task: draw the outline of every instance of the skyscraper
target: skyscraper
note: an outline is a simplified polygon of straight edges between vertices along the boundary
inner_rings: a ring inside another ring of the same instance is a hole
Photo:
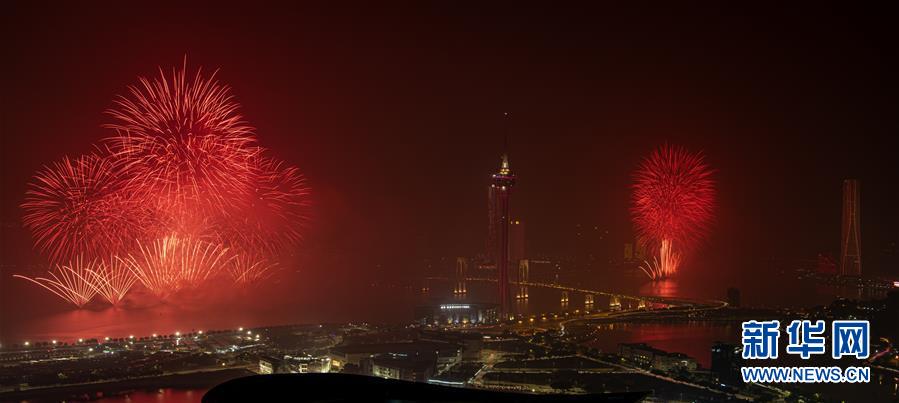
[[[859,184],[858,180],[854,179],[843,180],[842,230],[841,243],[841,251],[840,274],[846,276],[861,276],[860,226],[860,207]]]
[[[488,216],[489,220],[488,235],[488,256],[495,264],[497,269],[498,289],[498,294],[501,313],[504,317],[510,313],[509,271],[510,261],[510,194],[516,180],[515,176],[511,171],[508,156],[503,154],[500,170],[491,176],[491,182],[488,191]]]

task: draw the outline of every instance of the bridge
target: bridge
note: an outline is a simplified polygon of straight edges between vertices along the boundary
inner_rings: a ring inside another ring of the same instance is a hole
[[[582,293],[588,295],[600,295],[608,297],[612,300],[617,299],[619,302],[623,300],[636,302],[638,306],[649,302],[671,306],[686,307],[722,308],[728,306],[727,302],[718,300],[702,300],[674,297],[652,296],[645,296],[631,295],[607,291],[560,285],[560,284],[536,282],[520,282],[510,281],[510,285],[546,288],[564,291]],[[496,283],[498,280],[494,278],[478,277],[466,277],[464,281],[479,282],[491,282]],[[446,277],[426,277],[427,280],[451,281]]]

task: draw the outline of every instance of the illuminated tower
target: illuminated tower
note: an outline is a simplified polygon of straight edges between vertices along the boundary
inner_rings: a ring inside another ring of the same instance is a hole
[[[498,293],[501,313],[504,317],[510,313],[509,305],[510,301],[509,278],[510,254],[510,195],[516,179],[510,168],[508,157],[505,153],[502,157],[500,170],[491,176],[491,182],[488,190],[490,223],[488,237],[488,247],[492,247],[492,250],[488,249],[488,255],[496,266],[499,292]]]
[[[843,180],[842,232],[841,241],[841,257],[840,274],[846,276],[861,276],[860,226],[860,207],[859,184],[858,180],[852,179]]]

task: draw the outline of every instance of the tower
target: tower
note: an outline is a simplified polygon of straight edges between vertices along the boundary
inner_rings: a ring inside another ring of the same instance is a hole
[[[844,276],[861,276],[860,226],[860,207],[859,184],[858,180],[854,179],[845,179],[843,185],[842,224],[840,274]]]
[[[491,182],[488,191],[489,206],[488,249],[488,255],[495,264],[497,269],[498,289],[500,312],[504,317],[510,313],[509,305],[510,301],[509,278],[510,254],[510,200],[511,192],[516,180],[515,175],[512,173],[507,155],[505,153],[502,157],[500,170],[491,176]]]

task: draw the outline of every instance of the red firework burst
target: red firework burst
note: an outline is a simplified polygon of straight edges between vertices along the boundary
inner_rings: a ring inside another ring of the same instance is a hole
[[[233,101],[229,88],[221,85],[214,79],[215,73],[204,79],[199,69],[193,78],[187,76],[186,62],[180,71],[174,71],[169,79],[160,68],[160,76],[154,80],[140,77],[140,86],[130,86],[130,97],[121,96],[116,100],[117,108],[107,111],[116,121],[105,126],[116,130],[118,135],[107,140],[112,155],[121,161],[134,191],[150,196],[165,208],[227,208],[253,189],[251,163],[261,151],[252,132],[237,112],[239,105]]]
[[[107,158],[91,154],[74,159],[66,158],[40,171],[27,192],[25,201],[22,205],[25,211],[23,222],[32,232],[37,247],[49,255],[51,262],[65,261],[79,255],[85,255],[92,259],[123,247],[123,241],[135,236],[135,230],[141,226],[141,218],[145,216],[142,210],[128,192],[122,192],[124,185],[114,164]]]
[[[705,162],[702,154],[694,154],[681,147],[665,145],[656,150],[642,162],[634,177],[632,204],[631,210],[639,241],[649,249],[659,249],[655,263],[645,268],[653,278],[668,276],[676,272],[684,254],[691,250],[706,234],[712,219],[715,202],[715,189],[711,170]]]
[[[138,86],[129,87],[130,95],[117,98],[115,109],[107,111],[115,121],[105,126],[117,133],[98,148],[99,153],[62,161],[39,172],[25,197],[25,224],[33,233],[36,247],[48,255],[53,263],[83,256],[97,263],[80,271],[60,266],[52,278],[26,278],[79,306],[90,300],[81,297],[98,293],[113,305],[119,304],[134,284],[140,284],[162,298],[184,289],[199,287],[213,277],[231,275],[237,285],[258,282],[271,274],[277,255],[301,242],[308,219],[310,192],[301,171],[264,155],[265,149],[257,145],[251,128],[242,121],[228,88],[216,82],[214,73],[206,79],[199,72],[189,77],[186,66],[152,80],[141,78]]]
[[[305,228],[309,222],[310,191],[305,178],[297,168],[286,166],[280,162],[270,158],[259,158],[254,167],[254,182],[256,186],[248,197],[244,209],[239,210],[237,214],[222,215],[217,233],[225,244],[243,250],[277,254],[284,251],[287,247],[297,245],[302,241]]]

